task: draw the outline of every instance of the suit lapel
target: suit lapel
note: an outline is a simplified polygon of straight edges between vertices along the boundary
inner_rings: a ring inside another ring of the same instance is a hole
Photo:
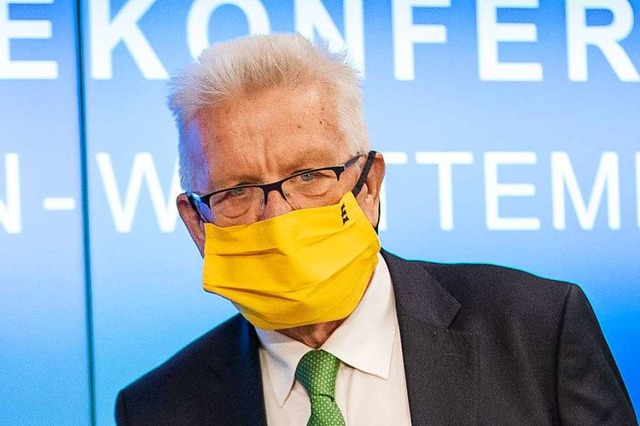
[[[394,288],[411,416],[413,425],[467,424],[477,424],[478,379],[477,344],[471,334],[449,328],[460,308],[460,304],[429,274],[422,263],[408,262],[383,251],[382,255],[388,265]],[[237,425],[266,425],[266,419],[258,348],[259,342],[254,329],[245,319],[239,318],[239,338],[224,351],[226,359],[210,364],[225,383],[229,394],[227,410]]]
[[[228,397],[224,408],[234,425],[267,425],[266,420],[259,355],[259,341],[254,328],[243,317],[238,317],[238,338],[228,341],[228,347],[224,348],[225,357],[216,361],[209,359],[210,365],[225,383],[225,389],[227,389]],[[213,419],[220,423],[219,419]]]
[[[240,349],[235,352],[236,356],[234,360],[236,367],[231,369],[237,373],[230,380],[230,389],[237,394],[232,395],[232,400],[239,401],[243,401],[242,405],[237,406],[237,411],[235,416],[238,420],[238,424],[257,425],[261,424],[266,425],[266,418],[262,385],[261,372],[259,358],[259,341],[254,329],[243,317],[243,328],[242,337],[240,340]]]
[[[411,416],[413,425],[473,424],[477,422],[478,379],[477,352],[476,343],[470,333],[449,329],[460,308],[460,304],[428,273],[423,264],[404,261],[384,251],[382,253],[388,266],[393,284],[403,352],[403,356]]]

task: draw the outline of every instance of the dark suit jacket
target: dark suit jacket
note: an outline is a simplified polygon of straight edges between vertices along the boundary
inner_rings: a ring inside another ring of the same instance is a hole
[[[580,288],[574,285],[546,280],[515,270],[489,265],[450,265],[406,261],[383,251],[394,286],[411,415],[413,425],[638,425],[630,399],[589,303]],[[188,346],[164,364],[121,391],[117,399],[116,418],[119,425],[266,425],[258,351],[259,343],[254,329],[242,316],[235,316]]]

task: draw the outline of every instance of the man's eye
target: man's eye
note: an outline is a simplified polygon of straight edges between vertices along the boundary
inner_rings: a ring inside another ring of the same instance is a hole
[[[249,188],[233,188],[228,191],[228,195],[231,197],[239,197],[243,196],[247,193],[248,189]]]
[[[316,178],[316,173],[314,172],[308,172],[303,174],[302,174],[299,176],[302,181],[307,182],[308,182]]]

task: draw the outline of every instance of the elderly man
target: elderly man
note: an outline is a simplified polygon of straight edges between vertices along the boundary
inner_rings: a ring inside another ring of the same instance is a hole
[[[369,148],[357,73],[340,56],[317,50],[300,35],[256,36],[215,45],[204,52],[198,63],[173,80],[170,101],[180,132],[180,170],[185,193],[177,198],[179,213],[204,259],[203,287],[230,300],[241,313],[195,341],[157,369],[120,392],[115,415],[120,425],[450,425],[637,424],[628,394],[588,302],[578,286],[545,280],[519,271],[487,265],[447,265],[403,260],[380,249],[377,234],[380,188],[385,169],[383,157]]]

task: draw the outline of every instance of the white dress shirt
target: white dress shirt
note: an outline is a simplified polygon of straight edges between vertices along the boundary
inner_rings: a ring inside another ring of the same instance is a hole
[[[364,296],[355,310],[321,347],[341,360],[336,382],[336,401],[348,426],[369,425],[387,425],[402,426],[411,424],[400,336],[390,275],[382,256],[378,254],[379,262]],[[295,380],[296,366],[304,354],[313,349],[275,331],[256,329],[262,345],[259,351],[267,420],[270,426],[305,426],[310,416],[310,401],[302,385]]]

